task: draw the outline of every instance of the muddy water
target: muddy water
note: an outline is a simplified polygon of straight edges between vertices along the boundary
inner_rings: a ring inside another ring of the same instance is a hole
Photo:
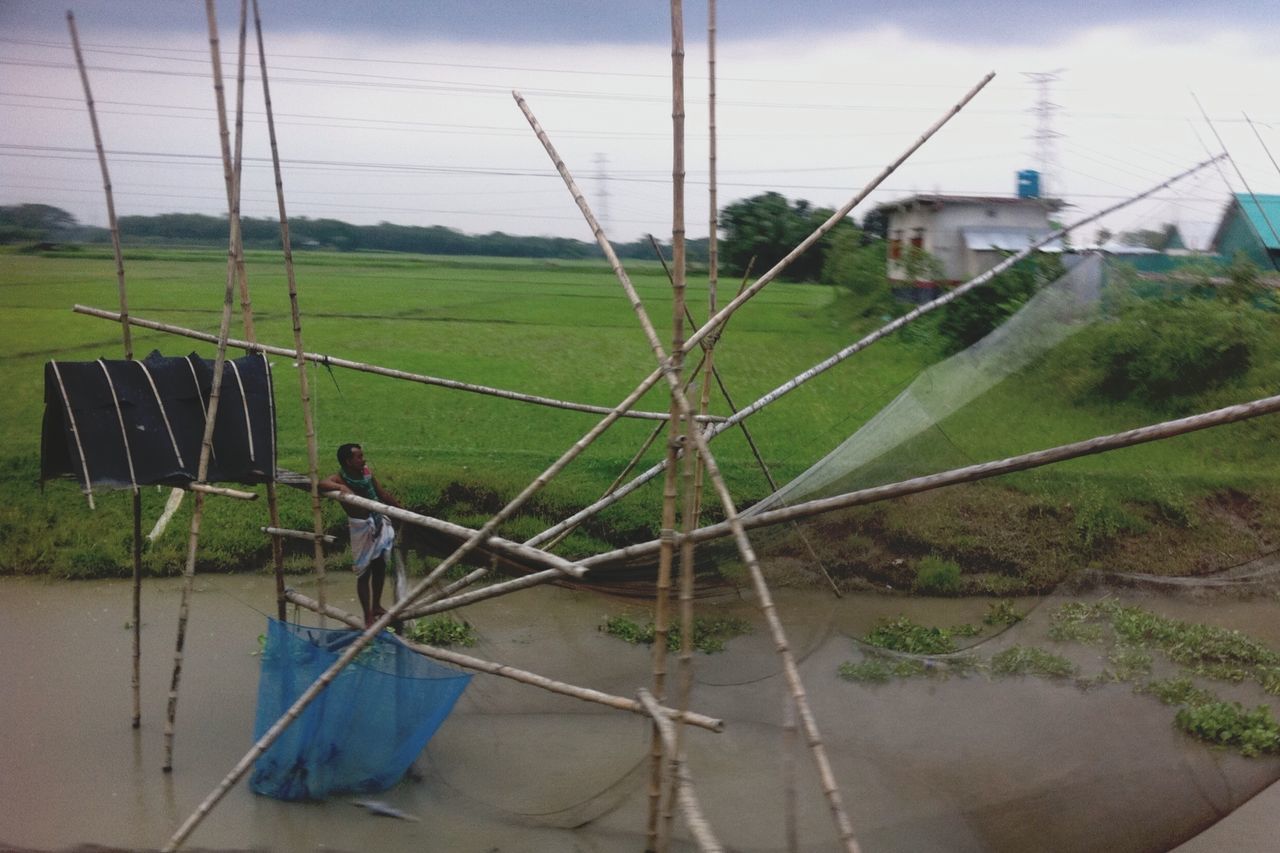
[[[1120,684],[1086,690],[1036,679],[963,678],[916,680],[869,688],[840,680],[837,665],[858,657],[850,637],[863,635],[882,617],[903,613],[936,626],[979,621],[987,603],[781,592],[776,597],[859,842],[866,851],[1169,850],[1236,808],[1280,775],[1280,760],[1243,758],[1199,746],[1173,729],[1170,710]],[[129,848],[158,848],[251,744],[259,636],[272,605],[271,581],[260,578],[200,578],[189,630],[173,774],[161,774],[164,712],[178,605],[177,582],[149,582],[144,590],[143,725],[131,731],[129,586],[122,583],[51,584],[10,579],[0,581],[0,847],[58,849],[88,843]],[[199,848],[301,850],[604,851],[644,849],[646,724],[639,719],[480,674],[417,762],[413,776],[379,797],[419,819],[416,823],[372,817],[342,797],[323,804],[287,804],[255,796],[241,783],[208,817],[188,843]],[[719,613],[751,616],[757,628],[720,655],[699,656],[693,706],[727,721],[725,733],[690,732],[687,749],[704,812],[722,841],[737,850],[784,850],[783,683],[769,637],[746,599],[708,604]],[[481,640],[474,654],[624,696],[650,681],[648,651],[627,646],[596,630],[605,617],[637,606],[587,593],[540,588],[468,609]],[[1128,596],[1169,615],[1241,628],[1280,648],[1276,600]],[[806,749],[796,749],[799,839],[803,850],[834,850],[835,834]],[[1020,601],[1028,620],[976,646],[984,657],[1013,644],[1042,644],[1049,613],[1062,599]],[[1253,706],[1264,698],[1235,687],[1218,691]],[[349,590],[340,589],[334,603],[354,609]]]

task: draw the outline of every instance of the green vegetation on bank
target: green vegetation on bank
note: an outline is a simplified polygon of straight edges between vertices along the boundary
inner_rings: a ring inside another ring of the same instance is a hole
[[[1056,651],[1028,645],[1014,644],[984,659],[975,649],[960,650],[953,640],[957,630],[921,625],[904,616],[880,622],[865,638],[862,660],[842,662],[837,671],[847,681],[880,684],[899,678],[964,676],[983,671],[997,677],[1026,676],[1073,680],[1082,689],[1121,682],[1176,709],[1173,724],[1188,734],[1213,745],[1231,748],[1249,757],[1280,752],[1280,724],[1266,703],[1247,709],[1240,701],[1225,701],[1203,683],[1229,685],[1252,681],[1265,696],[1280,696],[1280,654],[1240,631],[1165,617],[1143,607],[1105,598],[1096,602],[1067,602],[1053,611],[1048,636],[1055,645],[1094,648],[1098,653],[1093,662],[1082,667]]]
[[[748,621],[738,617],[706,617],[698,616],[693,619],[691,643],[693,649],[708,654],[724,651],[727,641],[749,632],[750,628]],[[652,645],[656,639],[656,626],[651,622],[639,622],[627,615],[616,615],[608,618],[600,628],[602,632],[634,645]],[[669,652],[679,652],[681,645],[680,626],[672,623],[667,634],[667,647]]]
[[[928,593],[1005,595],[1050,587],[1083,565],[1187,575],[1257,556],[1280,521],[1280,493],[1274,475],[1276,418],[1263,419],[990,481],[851,511],[836,518],[815,545],[842,584],[855,577]],[[414,372],[602,405],[617,403],[653,368],[653,356],[615,279],[603,262],[316,252],[299,254],[298,276],[307,349]],[[1081,333],[900,449],[908,465],[886,474],[917,474],[1047,447],[1273,393],[1280,384],[1280,336],[1270,304],[1244,285],[1241,298],[1211,298],[1191,287],[1177,299],[1115,306],[1109,320]],[[106,249],[0,252],[0,302],[12,325],[0,348],[7,403],[1,408],[0,571],[84,578],[129,573],[130,511],[126,495],[102,493],[92,513],[70,480],[37,487],[43,362],[121,357],[118,327],[69,312],[74,302],[116,308],[114,264]],[[362,441],[377,473],[408,506],[459,523],[479,526],[597,422],[597,417],[311,365],[322,469],[334,469],[333,449],[344,440]],[[827,453],[949,349],[940,312],[858,354],[750,418],[749,427],[776,480],[784,483]],[[747,404],[882,324],[884,295],[848,287],[779,283],[767,288],[728,323],[715,362],[738,406]],[[131,314],[208,332],[216,331],[225,279],[224,252],[146,248],[126,250]],[[654,422],[625,419],[614,426],[501,530],[509,538],[525,539],[598,497],[651,432]],[[198,570],[262,569],[270,560],[261,504],[209,499]],[[656,535],[660,478],[574,532],[560,550],[578,556]],[[275,252],[250,251],[247,258],[258,337],[288,347],[292,339],[283,269]],[[288,358],[274,358],[281,467],[306,470],[301,410]],[[769,488],[740,432],[733,429],[712,445],[740,507],[764,496]],[[143,556],[147,573],[172,574],[182,569],[189,501]],[[670,326],[670,289],[657,263],[629,262],[628,269],[657,327]],[[135,351],[213,356],[212,346],[135,328]],[[310,527],[306,495],[283,489],[285,526]],[[149,530],[167,497],[167,490],[143,489],[144,525]],[[1129,358],[1156,322],[1160,359]],[[705,316],[705,282],[692,278],[689,295],[695,316]],[[664,393],[656,388],[635,407],[666,412]],[[308,549],[290,542],[289,566],[306,570]],[[330,531],[343,531],[340,508],[324,507]],[[660,441],[641,460],[641,469],[661,458]],[[1217,353],[1225,360],[1209,372],[1202,365]],[[348,557],[338,548],[330,558],[339,567]],[[717,392],[712,411],[728,413]]]

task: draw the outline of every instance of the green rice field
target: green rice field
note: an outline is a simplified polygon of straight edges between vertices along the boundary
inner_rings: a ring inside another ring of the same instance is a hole
[[[485,259],[307,252],[296,255],[306,349],[411,372],[604,406],[613,406],[650,373],[656,362],[623,291],[604,262]],[[86,249],[37,254],[0,252],[0,300],[9,329],[0,341],[0,366],[7,391],[0,415],[2,485],[0,572],[89,576],[127,572],[130,512],[125,494],[102,493],[91,513],[73,481],[37,483],[44,362],[122,357],[119,325],[71,312],[77,302],[116,311],[119,302],[110,252]],[[479,524],[594,425],[599,417],[313,365],[309,367],[324,474],[337,469],[332,453],[340,442],[360,441],[379,476],[407,505],[465,524]],[[1030,494],[1070,515],[1084,495],[1127,513],[1154,495],[1174,494],[1190,506],[1226,488],[1269,502],[1273,493],[1276,423],[1269,419],[1012,477],[992,488]],[[746,423],[775,478],[782,483],[808,468],[886,404],[938,355],[926,333],[887,338],[771,405]],[[883,318],[860,316],[836,288],[775,282],[733,317],[716,349],[716,366],[739,408],[864,335]],[[947,465],[983,461],[1160,420],[1168,415],[1136,404],[1067,404],[1074,364],[1053,360],[1043,369],[1004,382],[940,425],[949,438]],[[125,253],[131,314],[211,333],[218,329],[226,272],[223,252],[145,249]],[[611,428],[504,530],[512,538],[526,538],[601,494],[643,442],[656,422],[625,419]],[[212,499],[201,547],[204,569],[254,569],[265,565],[264,506]],[[258,339],[266,344],[293,345],[284,269],[278,254],[252,251],[246,259]],[[652,535],[658,520],[660,478],[611,510],[565,544],[573,554]],[[306,471],[306,451],[295,369],[287,357],[273,357],[281,467]],[[740,432],[729,431],[712,445],[737,501],[744,506],[767,495],[768,485]],[[670,338],[670,286],[658,263],[627,266],[660,337]],[[1272,393],[1279,373],[1267,358],[1241,382],[1205,397],[1206,408]],[[167,533],[146,551],[146,566],[154,574],[179,571],[186,546],[181,512]],[[211,344],[135,328],[134,352],[214,355]],[[285,524],[309,527],[309,508],[300,494],[284,496]],[[690,275],[689,300],[696,318],[706,317],[706,275]],[[157,517],[168,490],[146,489],[143,525]],[[931,516],[938,549],[956,551],[959,535]],[[666,412],[669,403],[660,388],[648,393],[637,408]],[[663,454],[661,440],[641,460],[645,468]],[[722,304],[738,288],[737,280],[720,284]],[[729,406],[717,390],[712,413],[729,414]],[[326,520],[340,528],[339,508],[328,506]],[[231,334],[244,335],[237,303]]]

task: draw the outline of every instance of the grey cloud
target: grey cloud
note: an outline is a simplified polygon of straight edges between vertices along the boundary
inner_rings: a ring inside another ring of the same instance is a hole
[[[975,0],[971,2],[928,0],[906,3],[883,0],[806,0],[797,3],[771,0],[731,0],[717,5],[719,36],[725,40],[865,30],[890,25],[922,37],[973,44],[1034,44],[1057,40],[1083,27],[1139,23],[1164,33],[1190,32],[1203,23],[1233,21],[1248,29],[1251,22],[1272,24],[1265,4],[1250,0],[1222,0],[1218,2],[1083,0],[1068,4],[1058,0]],[[670,31],[667,4],[656,0],[641,3],[606,0],[391,0],[359,4],[345,0],[260,0],[265,27],[277,33],[337,33],[498,43],[646,43],[666,41]],[[85,33],[172,32],[204,31],[203,5],[193,0],[0,0],[0,32],[52,35],[65,32],[64,11],[71,7]],[[691,39],[705,27],[706,3],[687,3],[684,20]],[[240,4],[223,0],[216,7],[224,26],[229,26]]]

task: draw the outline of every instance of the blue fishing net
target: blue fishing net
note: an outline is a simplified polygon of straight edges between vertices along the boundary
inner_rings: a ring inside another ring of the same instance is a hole
[[[385,631],[353,660],[256,761],[250,787],[257,793],[289,801],[325,799],[331,793],[380,791],[397,783],[448,715],[472,676],[438,664],[413,652]],[[254,738],[258,739],[339,656],[360,635],[358,631],[308,627],[270,620],[262,659]]]

